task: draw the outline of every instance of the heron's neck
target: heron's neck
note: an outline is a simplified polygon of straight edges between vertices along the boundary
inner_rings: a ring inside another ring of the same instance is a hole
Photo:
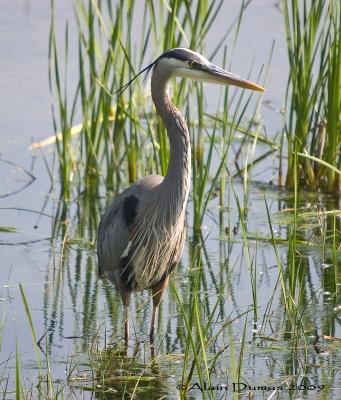
[[[191,152],[190,139],[187,124],[180,112],[171,101],[168,92],[168,79],[164,77],[160,77],[154,73],[152,77],[151,86],[152,97],[157,111],[163,121],[166,128],[170,144],[170,158],[167,173],[162,184],[162,191],[168,199],[170,207],[173,207],[172,212],[178,214],[184,212],[187,202],[190,186],[191,164]]]

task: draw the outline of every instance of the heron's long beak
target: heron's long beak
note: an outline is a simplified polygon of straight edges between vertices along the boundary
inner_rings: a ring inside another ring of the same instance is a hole
[[[216,66],[212,64],[205,72],[210,75],[210,80],[212,83],[216,83],[228,85],[232,85],[252,90],[259,91],[265,91],[264,88],[252,82],[237,76]]]

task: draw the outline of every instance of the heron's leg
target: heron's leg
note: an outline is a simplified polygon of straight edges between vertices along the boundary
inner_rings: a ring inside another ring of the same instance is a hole
[[[170,276],[166,276],[163,280],[156,285],[152,287],[153,310],[152,315],[151,325],[150,332],[150,341],[152,345],[154,342],[154,333],[156,322],[157,309],[164,295],[166,289],[168,285],[169,277]]]
[[[130,291],[127,291],[122,288],[120,288],[120,293],[123,305],[124,305],[125,323],[125,345],[128,346],[129,332],[129,308],[131,293]]]
[[[128,306],[125,306],[125,345],[128,346],[129,334],[129,317]]]

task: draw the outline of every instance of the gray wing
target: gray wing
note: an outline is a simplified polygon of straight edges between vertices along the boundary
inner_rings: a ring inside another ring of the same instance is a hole
[[[145,204],[148,198],[150,191],[162,182],[163,177],[158,175],[151,175],[141,179],[125,190],[117,197],[113,201],[106,210],[99,224],[97,240],[97,249],[99,277],[108,277],[113,283],[117,285],[117,275],[120,269],[121,261],[129,243],[134,226],[134,220],[141,208],[141,204]]]

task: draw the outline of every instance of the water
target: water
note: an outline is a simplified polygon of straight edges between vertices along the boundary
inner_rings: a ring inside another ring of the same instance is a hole
[[[50,173],[40,152],[30,152],[28,148],[32,140],[44,139],[52,134],[50,103],[47,75],[47,51],[50,11],[48,2],[3,0],[0,4],[0,50],[4,57],[0,57],[0,135],[1,139],[0,226],[16,228],[16,232],[1,232],[0,305],[4,321],[0,334],[1,366],[0,382],[2,391],[15,389],[15,352],[18,344],[21,380],[28,391],[37,384],[37,364],[29,325],[19,285],[21,284],[28,304],[36,337],[40,342],[39,356],[46,368],[45,345],[49,343],[48,355],[55,387],[64,385],[68,377],[67,398],[80,398],[80,386],[92,387],[92,368],[106,377],[105,384],[120,392],[130,376],[143,374],[136,398],[159,398],[162,393],[172,399],[179,395],[176,385],[181,381],[183,354],[186,343],[184,321],[179,312],[174,290],[169,289],[160,309],[158,346],[156,353],[161,357],[150,367],[150,350],[147,339],[150,317],[150,298],[148,292],[133,296],[131,307],[135,330],[131,342],[139,344],[136,359],[132,363],[133,347],[128,350],[129,357],[115,356],[109,363],[110,353],[102,351],[106,347],[116,352],[122,337],[123,310],[118,294],[108,282],[98,280],[95,250],[87,243],[94,241],[98,219],[106,200],[80,194],[73,203],[64,205],[58,200],[58,190],[51,190]],[[270,231],[266,215],[264,192],[272,215],[282,208],[286,194],[267,185],[276,175],[278,161],[275,156],[254,169],[254,173],[259,183],[252,185],[249,197],[247,227],[251,257],[257,267],[255,275],[259,320],[253,325],[253,311],[249,311],[245,326],[245,317],[237,318],[220,336],[219,341],[208,346],[209,356],[213,357],[227,345],[216,366],[215,390],[223,395],[226,386],[230,397],[234,387],[229,369],[232,346],[238,355],[240,347],[239,340],[245,328],[247,342],[243,365],[243,375],[253,389],[264,384],[281,388],[290,375],[306,373],[311,389],[305,380],[299,390],[278,389],[280,398],[310,398],[317,395],[319,385],[340,385],[338,350],[327,342],[319,354],[312,346],[314,330],[340,338],[340,325],[332,317],[334,308],[338,306],[338,297],[320,291],[322,281],[328,281],[328,268],[323,267],[319,249],[312,247],[302,259],[308,270],[306,296],[315,298],[306,308],[303,315],[311,332],[311,340],[297,351],[297,364],[293,363],[290,342],[282,340],[281,313],[279,290],[275,291],[278,274],[277,262],[273,248],[269,243],[255,238],[269,237]],[[240,223],[236,234],[229,241],[224,229],[238,226],[238,209],[232,193],[230,210],[219,214],[217,198],[212,200],[204,222],[203,235],[205,242],[199,241],[205,272],[200,283],[202,307],[209,313],[213,311],[220,289],[227,283],[219,316],[212,324],[212,333],[219,331],[222,323],[249,310],[254,302]],[[255,56],[254,71],[259,71],[263,62],[267,59],[274,39],[276,43],[261,115],[268,134],[272,137],[281,130],[282,116],[278,111],[283,105],[287,72],[286,53],[281,15],[275,5],[263,0],[251,4],[243,22],[234,59],[233,71],[246,76],[251,61]],[[196,277],[193,259],[193,231],[189,225],[189,239],[180,265],[172,278],[186,310]],[[239,9],[239,2],[226,2],[209,37],[213,44],[221,37],[221,29],[236,16]],[[65,21],[74,17],[69,1],[59,0],[56,6],[56,22],[58,38],[62,41]],[[195,386],[199,379],[194,375],[188,398],[201,398],[206,388]],[[77,76],[77,52],[69,61],[70,81]],[[214,110],[215,89],[208,86],[205,91],[208,105]],[[286,238],[287,228],[283,222],[274,224],[278,237]],[[255,392],[255,398],[267,398],[274,390],[249,389]],[[93,361],[93,367],[89,366],[89,348],[101,350]],[[302,238],[314,234],[317,241],[320,236],[311,228],[302,230]],[[284,261],[287,256],[287,246],[279,244],[279,257]],[[243,185],[235,179],[236,193],[243,200]],[[70,25],[70,47],[76,43],[76,30]],[[52,172],[53,156],[48,148],[44,153]],[[272,314],[264,316],[274,291]],[[114,392],[99,398],[122,398]],[[107,360],[107,371],[102,370],[101,356]],[[337,399],[339,394],[334,389],[327,399]],[[91,398],[91,392],[83,392],[84,398]],[[263,319],[272,323],[262,327]],[[5,398],[15,398],[13,392]],[[119,380],[113,372],[124,377]],[[129,382],[134,388],[137,380]],[[307,366],[304,372],[299,365]],[[188,208],[191,216],[192,202]]]

